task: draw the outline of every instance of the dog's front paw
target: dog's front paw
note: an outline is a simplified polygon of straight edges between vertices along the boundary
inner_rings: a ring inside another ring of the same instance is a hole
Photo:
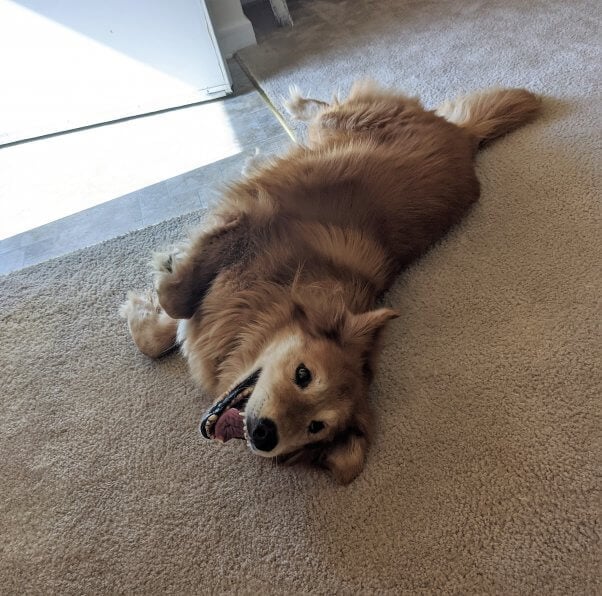
[[[158,358],[173,348],[176,344],[176,332],[177,322],[169,318],[163,311],[158,302],[157,297],[153,292],[138,293],[134,292],[128,292],[126,300],[121,306],[119,310],[120,315],[127,320],[129,331],[138,349],[144,354],[152,358]]]
[[[119,307],[119,312],[120,316],[127,320],[131,331],[132,325],[136,326],[141,321],[152,317],[156,317],[161,313],[161,308],[154,293],[150,292],[138,293],[131,291],[127,293],[126,301]]]
[[[168,251],[154,253],[151,262],[154,280],[154,288],[157,294],[158,305],[170,316],[175,319],[189,318],[193,314],[195,305],[190,303],[196,298],[194,288],[196,278],[195,273],[196,259],[189,254],[189,245],[184,243]]]
[[[163,309],[175,318],[179,318],[172,305],[178,303],[181,298],[182,290],[182,286],[180,273],[185,272],[186,268],[180,266],[186,255],[185,251],[179,247],[173,247],[172,249],[162,252],[158,251],[153,254],[151,262],[154,284],[154,288],[157,295],[156,299]]]
[[[173,250],[161,252],[157,251],[153,255],[151,263],[152,268],[156,274],[169,274],[174,273],[178,260],[182,258],[182,250],[178,248],[174,248]]]

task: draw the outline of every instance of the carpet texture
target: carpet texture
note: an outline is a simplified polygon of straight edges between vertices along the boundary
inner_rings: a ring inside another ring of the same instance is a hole
[[[0,279],[0,369],[2,373],[0,432],[0,594],[142,594],[357,594],[591,594],[600,593],[600,339],[597,318],[600,308],[599,118],[595,3],[586,2],[310,2],[291,5],[295,27],[242,54],[244,61],[275,101],[291,80],[325,97],[334,84],[366,74],[421,95],[431,104],[456,91],[494,83],[524,85],[549,95],[542,119],[496,143],[478,157],[483,199],[458,228],[399,279],[386,300],[402,313],[390,326],[372,393],[379,428],[364,473],[349,487],[338,487],[317,470],[280,468],[249,454],[241,441],[221,446],[200,439],[196,427],[207,400],[192,384],[178,354],[154,363],[137,353],[115,311],[128,289],[147,287],[149,250],[173,241],[198,216],[186,216]]]

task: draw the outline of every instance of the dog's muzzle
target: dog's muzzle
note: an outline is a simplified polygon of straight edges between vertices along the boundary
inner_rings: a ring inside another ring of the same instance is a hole
[[[204,438],[217,440],[224,442],[234,438],[245,439],[245,433],[244,408],[258,380],[261,370],[259,368],[230,390],[206,411],[201,420],[199,429]]]

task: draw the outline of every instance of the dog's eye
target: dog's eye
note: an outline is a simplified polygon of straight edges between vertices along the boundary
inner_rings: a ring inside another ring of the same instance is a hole
[[[306,368],[304,364],[300,364],[296,369],[294,382],[301,388],[304,388],[308,386],[312,379],[311,372]]]
[[[308,427],[308,432],[312,434],[315,434],[321,431],[325,426],[326,425],[322,422],[313,420],[315,421],[311,421]]]

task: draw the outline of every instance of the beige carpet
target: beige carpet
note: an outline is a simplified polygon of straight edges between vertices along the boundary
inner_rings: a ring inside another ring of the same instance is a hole
[[[136,352],[115,312],[127,289],[146,286],[149,249],[175,239],[190,217],[166,223],[0,279],[0,487],[0,594],[334,594],[600,594],[600,339],[597,318],[600,309],[599,112],[595,103],[596,73],[595,3],[584,2],[399,2],[388,19],[375,12],[388,2],[309,2],[292,13],[298,27],[255,52],[280,52],[281,67],[271,58],[266,90],[275,97],[280,74],[300,72],[302,87],[311,73],[338,72],[328,83],[379,69],[386,49],[389,69],[405,68],[402,80],[432,101],[459,87],[471,88],[501,78],[503,83],[524,83],[549,94],[542,119],[484,151],[479,160],[483,199],[461,226],[402,277],[386,299],[403,314],[391,325],[372,395],[380,428],[363,476],[347,488],[337,487],[320,472],[278,468],[250,455],[239,441],[221,447],[202,440],[195,429],[206,402],[187,378],[184,364],[177,354],[155,364]],[[296,37],[317,40],[305,53],[298,45],[291,65],[284,50]],[[347,25],[355,41],[352,56],[334,38]],[[326,81],[317,77],[310,86],[325,96]],[[332,22],[332,39],[327,39],[319,15]]]

